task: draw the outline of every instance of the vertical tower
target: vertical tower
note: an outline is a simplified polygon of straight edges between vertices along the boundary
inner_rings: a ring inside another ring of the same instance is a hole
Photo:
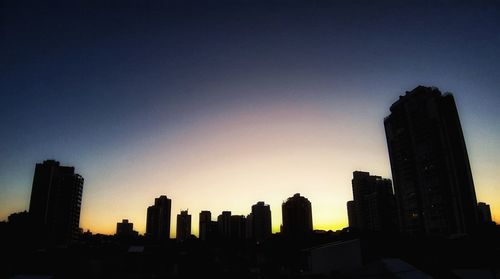
[[[287,236],[294,237],[302,237],[307,235],[311,233],[313,229],[312,220],[312,214],[311,205],[310,201],[306,198],[297,193],[292,197],[288,198],[287,201],[282,204],[282,233]]]
[[[210,238],[211,220],[211,212],[209,211],[201,211],[199,215],[199,236],[201,240],[206,240]]]
[[[490,207],[490,205],[483,202],[479,202],[477,206],[478,210],[478,222],[482,224],[487,224],[492,222],[492,217]]]
[[[249,239],[253,239],[254,237],[253,220],[253,214],[251,213],[246,216],[246,238]]]
[[[128,237],[137,236],[137,232],[133,230],[133,223],[129,222],[129,220],[127,219],[123,219],[121,223],[119,222],[117,223],[116,230],[116,234],[114,234],[118,237],[122,237],[126,238]]]
[[[374,176],[367,172],[358,171],[354,171],[352,180],[353,200],[348,203],[349,226],[357,229],[369,231],[382,231],[389,232],[397,230],[397,226],[395,200],[393,193],[391,181],[378,176]]]
[[[243,215],[234,215],[230,216],[230,238],[236,240],[241,240],[246,239],[246,217]]]
[[[181,211],[177,216],[177,222],[176,237],[178,241],[184,241],[190,238],[191,234],[191,215],[187,213],[189,212],[186,209],[185,211]]]
[[[222,238],[226,239],[230,238],[231,234],[231,211],[224,211],[219,215],[217,219],[218,231],[218,235]]]
[[[354,200],[352,200],[347,202],[347,208],[349,227],[352,228],[359,228],[359,223],[358,225],[356,210]]]
[[[51,160],[47,160],[40,164],[36,164],[31,195],[29,212],[36,226],[40,228],[43,235],[44,239],[52,243],[61,244],[66,244],[74,240],[78,235],[80,223],[80,211],[82,199],[83,183],[83,177],[75,173],[75,168],[71,167],[61,166],[58,161]]]
[[[442,95],[438,88],[418,86],[413,90],[400,97],[390,108],[391,113],[384,121],[386,135],[399,214],[401,231],[411,234],[440,235],[445,236],[466,234],[472,231],[477,222],[475,191],[465,143],[454,99],[451,94]]]
[[[257,241],[261,241],[271,236],[272,232],[271,213],[270,206],[265,204],[265,203],[261,201],[252,206],[251,219],[247,218],[247,223],[251,223],[252,237]]]
[[[148,207],[147,213],[146,236],[152,239],[159,240],[164,240],[170,238],[170,232],[171,210],[171,200],[167,198],[167,196],[163,195],[155,199],[154,205]]]
[[[56,160],[47,160],[40,164],[36,164],[31,195],[29,213],[35,225],[41,230],[42,236],[47,242],[58,244],[66,244],[74,240],[78,235],[83,185],[84,181],[83,177],[75,173],[74,167],[62,166]]]

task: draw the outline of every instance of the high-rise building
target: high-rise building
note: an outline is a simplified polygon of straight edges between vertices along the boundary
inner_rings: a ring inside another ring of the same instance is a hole
[[[154,205],[148,207],[147,214],[146,232],[146,236],[151,239],[158,240],[165,240],[170,238],[170,232],[171,210],[171,200],[167,198],[167,196],[163,195],[155,199]]]
[[[137,236],[138,234],[138,232],[133,230],[133,223],[130,223],[128,219],[123,219],[121,223],[119,222],[117,223],[116,230],[116,236],[119,237],[128,237]]]
[[[56,160],[47,160],[40,164],[36,164],[30,202],[29,213],[36,227],[39,228],[43,238],[50,243],[61,244],[66,244],[76,239],[80,231],[79,227],[82,193],[84,181],[83,177],[75,173],[74,167],[62,166]]]
[[[220,238],[226,239],[230,238],[231,234],[231,211],[224,211],[219,215],[217,219],[218,229],[218,234]]]
[[[272,226],[270,206],[265,204],[265,203],[261,201],[252,206],[251,220],[246,223],[251,223],[252,233],[252,237],[257,241],[261,241],[266,239],[272,235]]]
[[[392,232],[397,230],[397,221],[395,199],[392,188],[392,184],[389,179],[385,179],[379,176],[370,175],[368,172],[354,171],[352,180],[353,200],[348,203],[349,227],[365,231],[377,231]]]
[[[492,221],[492,217],[490,207],[490,205],[483,202],[479,202],[477,206],[478,210],[478,212],[479,222],[484,224],[491,223]]]
[[[189,212],[186,209],[185,211],[181,211],[177,216],[177,220],[176,239],[179,241],[184,241],[190,238],[191,234],[191,215],[187,213]]]
[[[246,216],[246,237],[247,239],[251,239],[254,238],[253,227],[253,214],[251,213]]]
[[[353,200],[347,202],[347,208],[349,227],[351,228],[355,228],[359,227],[358,225],[357,216],[355,208],[355,204]]]
[[[297,193],[292,197],[288,198],[282,205],[282,226],[281,231],[285,236],[294,237],[302,237],[312,233],[313,228],[311,204],[309,200]]]
[[[246,239],[246,220],[245,216],[241,215],[232,215],[230,218],[230,238],[232,239],[241,240]]]
[[[211,212],[209,211],[201,211],[199,215],[199,238],[202,240],[206,240],[210,239],[211,233],[211,222],[212,224],[211,216]]]
[[[437,88],[419,86],[402,96],[390,108],[391,113],[384,121],[386,135],[399,216],[400,230],[406,233],[445,236],[467,234],[473,230],[477,222],[476,198],[473,180],[464,138],[457,110],[453,96],[449,94],[442,95]]]

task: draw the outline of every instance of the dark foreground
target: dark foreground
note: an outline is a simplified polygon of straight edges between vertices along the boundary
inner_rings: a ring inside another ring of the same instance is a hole
[[[408,237],[396,234],[372,234],[346,231],[332,232],[320,232],[298,239],[287,239],[277,234],[260,244],[249,240],[223,240],[203,241],[194,238],[181,243],[171,240],[163,242],[153,242],[141,237],[122,239],[111,236],[84,234],[74,244],[42,247],[28,232],[15,232],[5,226],[1,228],[2,261],[0,278],[432,278],[500,278],[500,228],[493,224],[478,231],[475,235],[459,237],[453,239]]]

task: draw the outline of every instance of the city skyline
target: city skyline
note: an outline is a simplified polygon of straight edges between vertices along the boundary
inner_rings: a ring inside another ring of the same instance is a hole
[[[192,224],[197,224],[200,210],[210,210],[215,217],[223,211],[230,211],[235,215],[247,215],[256,201],[265,201],[271,208],[273,232],[277,232],[281,223],[281,205],[286,197],[299,192],[312,202],[314,229],[336,230],[347,226],[346,202],[352,198],[351,183],[352,170],[362,170],[392,179],[383,122],[399,95],[420,85],[436,87],[455,96],[469,156],[478,201],[490,204],[494,221],[500,219],[500,140],[499,47],[500,18],[498,4],[487,2],[453,5],[442,3],[431,5],[403,4],[387,1],[375,7],[344,3],[288,4],[275,2],[254,4],[238,2],[230,5],[204,4],[187,8],[182,5],[139,9],[133,6],[81,8],[77,3],[51,10],[38,6],[27,8],[20,2],[6,5],[1,32],[0,57],[5,67],[0,68],[1,115],[0,174],[0,221],[10,214],[28,209],[35,163],[51,158],[75,167],[85,179],[80,224],[83,229],[99,233],[114,234],[118,220],[129,219],[141,234],[145,232],[147,207],[157,196],[166,195],[172,199],[171,213],[187,209],[192,213]],[[171,237],[175,234],[175,220],[172,216]],[[192,232],[198,236],[198,225],[192,225]]]
[[[352,183],[353,199],[347,202],[348,228],[370,232],[382,231],[387,232],[395,232],[397,227],[395,202],[387,199],[394,199],[393,186],[391,180],[359,170],[354,170]],[[237,233],[236,239],[254,238],[258,241],[267,238],[264,233],[260,232],[256,236],[254,230],[257,226],[265,230],[262,226],[266,227],[264,219],[271,218],[269,206],[260,201],[251,206],[251,211],[247,216],[241,215],[232,215],[231,211],[223,211],[215,221],[211,217],[211,212],[207,210],[202,210],[199,215],[205,214],[204,221],[199,223],[199,229],[214,222],[218,227],[218,232],[210,232],[225,238],[234,238],[233,233]],[[166,218],[167,221],[150,231],[158,231],[159,227],[166,226],[167,229],[157,233],[148,235],[147,230],[144,235],[152,240],[167,239],[175,239],[182,241],[188,240],[192,232],[191,225],[191,216],[186,209],[177,214],[176,231],[171,238],[172,226],[171,200],[165,194],[155,199],[154,205],[148,207],[147,220],[152,223],[158,223],[160,219]],[[310,217],[303,217],[308,215],[312,216],[312,206],[306,197],[302,197],[299,192],[282,202],[282,215],[288,214],[287,221],[281,223],[279,233],[289,236],[293,235],[300,236],[305,231],[313,232],[314,225]],[[74,175],[74,167],[60,166],[60,162],[50,159],[37,164],[34,176],[31,203],[36,199],[40,199],[39,186],[42,180],[52,181],[52,176],[59,177],[59,168],[67,170]],[[475,206],[478,220],[473,226],[478,226],[491,219],[490,205],[479,201]],[[121,237],[130,237],[137,236],[137,232],[133,230],[133,224],[127,219],[123,219],[121,223],[117,222],[115,235]],[[239,224],[233,224],[233,218],[238,218],[237,222],[243,221],[245,227],[239,228]],[[296,223],[292,225],[296,232],[291,234],[288,228],[290,222]],[[30,213],[33,217],[37,215],[39,211],[30,209]],[[269,212],[268,218],[263,216],[262,210]],[[165,210],[167,214],[160,217],[160,210]],[[411,94],[422,87],[418,87],[413,92],[406,92]],[[232,232],[237,225],[238,232]],[[15,212],[11,215],[19,214],[24,212]],[[77,174],[75,175],[83,181],[82,177]],[[439,90],[435,88],[423,88],[425,89]],[[179,227],[179,219],[183,224]],[[159,210],[160,206],[167,208]],[[258,219],[260,224],[254,224]],[[268,220],[270,227],[272,221]],[[384,221],[390,223],[384,225]],[[68,200],[73,200],[68,196]],[[79,211],[77,220],[79,221]],[[404,231],[404,227],[399,228]]]
[[[169,224],[168,232],[169,232],[168,236],[171,238],[177,238],[177,233],[179,229],[177,226],[177,222],[173,223],[175,219],[172,215],[171,210],[169,205],[169,220],[168,224]],[[273,222],[272,231],[273,233],[280,232],[282,233],[283,220],[278,224],[275,223],[277,222]],[[313,221],[313,229],[332,230],[338,230],[347,227],[349,227],[349,216],[347,216],[346,220],[347,224],[343,227],[335,228],[318,228],[315,226]],[[247,213],[252,213],[252,207],[255,205],[251,205],[253,206],[250,206],[250,210],[246,212],[243,212],[242,215],[234,214],[232,214],[231,210],[222,210],[221,212],[222,216],[224,212],[228,212],[233,215],[231,216],[238,217],[240,216],[243,217],[247,215]],[[194,226],[192,230],[190,225],[189,231],[192,231],[194,235],[199,236],[199,230],[198,232],[199,227]],[[48,159],[43,163],[49,163],[53,162],[57,164],[59,164],[59,162],[52,159]],[[180,210],[181,214],[176,216],[178,221],[180,216],[183,214],[187,214],[187,210]],[[161,197],[155,199],[155,204],[158,202],[156,201],[162,198],[162,197],[166,199],[166,195],[161,195]],[[354,174],[359,173],[363,173],[363,171],[361,170],[356,170],[355,169]],[[293,197],[300,197],[300,193],[296,193]],[[144,231],[139,231],[140,233],[145,234],[146,232],[146,228],[144,228]],[[388,180],[389,184],[390,186],[391,184],[391,190],[393,187],[390,180]],[[484,202],[479,200],[477,201],[481,204],[484,204]],[[191,223],[191,215],[189,215],[189,223]],[[284,199],[282,205],[286,203],[286,199]],[[168,198],[169,204],[173,202],[169,199]],[[201,212],[205,211],[208,209],[204,209],[199,212]],[[346,215],[349,215],[347,209],[346,211]],[[314,215],[314,210],[312,210],[312,214]],[[146,219],[148,219],[149,214],[148,212],[148,215]],[[282,209],[281,214],[283,214],[283,210]],[[122,220],[127,220],[128,223],[128,219],[124,219]],[[185,239],[186,235],[182,238]],[[419,88],[421,87],[417,87],[415,90]],[[370,174],[368,173],[364,173],[368,175]],[[289,201],[292,198],[288,198]],[[494,219],[493,217],[493,221],[497,221]],[[277,230],[276,227],[280,227]],[[149,208],[152,208],[150,207],[149,206],[148,211],[149,212]],[[108,234],[112,234],[107,232],[106,232]],[[40,165],[42,164],[38,164],[36,165]],[[14,213],[16,212],[12,212],[10,213]],[[209,209],[208,211],[211,212]],[[407,93],[409,92],[408,90]],[[35,176],[36,178],[36,173]],[[258,202],[261,203],[263,202]],[[213,221],[215,220],[210,220]],[[101,232],[96,232],[99,233]]]

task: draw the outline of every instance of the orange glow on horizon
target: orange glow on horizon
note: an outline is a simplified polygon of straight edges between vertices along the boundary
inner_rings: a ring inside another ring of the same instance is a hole
[[[122,153],[120,160],[107,163],[114,171],[98,175],[107,177],[98,181],[86,180],[81,222],[83,228],[102,233],[114,233],[116,222],[127,219],[134,223],[134,229],[141,233],[145,231],[146,208],[153,203],[155,197],[165,194],[172,200],[172,214],[171,237],[175,235],[176,214],[187,208],[192,216],[192,232],[198,235],[198,215],[201,210],[211,210],[213,221],[225,209],[236,215],[248,215],[252,205],[261,200],[271,205],[273,231],[278,233],[281,223],[281,203],[295,193],[300,193],[312,202],[314,229],[337,230],[347,226],[346,202],[352,198],[350,179],[354,169],[368,170],[384,176],[388,176],[388,165],[384,139],[368,139],[362,136],[366,128],[350,121],[349,115],[320,106],[287,104],[280,106],[264,107],[256,110],[230,111],[209,119],[202,119],[176,137],[166,134],[157,140],[157,144],[135,152]],[[358,134],[354,141],[341,135],[347,132],[346,128]],[[365,158],[360,161],[358,152]]]
[[[363,122],[354,121],[348,104],[281,103],[254,108],[226,110],[191,123],[177,131],[167,131],[150,140],[148,145],[118,146],[104,154],[98,163],[84,166],[74,166],[85,179],[80,226],[85,230],[89,229],[95,233],[114,234],[117,222],[128,218],[134,225],[134,229],[143,235],[145,231],[147,207],[160,195],[166,195],[172,200],[171,225],[171,237],[175,237],[176,215],[187,208],[192,216],[192,233],[198,236],[198,217],[201,210],[211,210],[213,221],[225,209],[236,215],[248,215],[253,204],[262,201],[271,206],[273,232],[279,232],[281,223],[281,203],[295,193],[300,193],[311,201],[312,205],[314,229],[329,230],[338,230],[347,226],[346,202],[352,199],[351,179],[353,170],[362,170],[385,177],[391,177],[382,120],[386,110],[361,112],[367,120]],[[482,155],[476,150],[469,148],[478,200],[490,204],[493,218],[497,223],[500,215],[499,191],[494,185],[497,177],[494,164],[482,164],[480,169],[474,155]],[[11,212],[27,209],[31,188],[26,187],[26,193],[18,199],[24,201],[5,204],[2,213],[4,220]]]
[[[198,235],[199,211],[210,210],[214,221],[223,210],[229,210],[235,215],[248,215],[252,205],[259,201],[263,201],[271,205],[273,232],[278,232],[281,224],[281,203],[295,193],[300,193],[312,202],[314,229],[337,230],[347,226],[346,202],[352,199],[351,179],[353,170],[364,170],[390,179],[390,170],[384,134],[376,131],[383,128],[381,120],[378,126],[371,123],[357,123],[352,121],[350,114],[342,110],[319,105],[303,104],[282,104],[248,110],[227,111],[213,117],[200,120],[181,133],[173,136],[167,133],[157,139],[157,144],[134,152],[124,152],[116,161],[107,162],[113,171],[95,175],[105,178],[98,181],[86,180],[81,225],[93,231],[110,234],[114,233],[116,222],[127,219],[134,223],[134,229],[144,234],[147,206],[151,205],[156,197],[165,194],[172,200],[171,237],[175,237],[176,215],[187,208],[192,216],[192,233]],[[499,215],[495,209],[500,205],[490,202],[495,218]],[[375,112],[371,112],[370,119],[383,119]],[[380,134],[378,138],[366,137],[365,134]],[[478,189],[478,201],[485,195]]]

